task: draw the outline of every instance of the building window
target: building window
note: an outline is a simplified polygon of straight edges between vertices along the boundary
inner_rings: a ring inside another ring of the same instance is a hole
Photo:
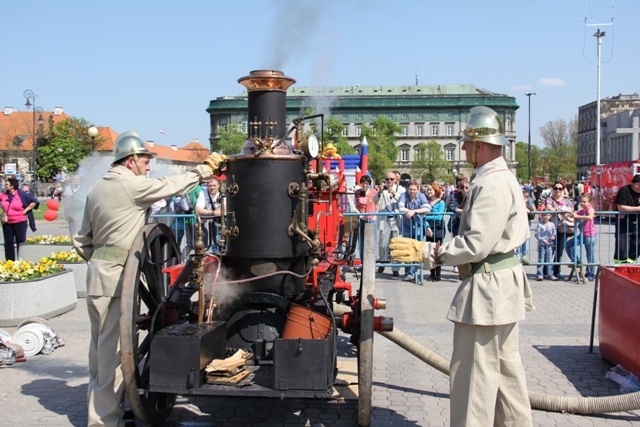
[[[345,126],[342,131],[342,136],[348,137],[348,127]]]
[[[393,120],[393,115],[390,113],[388,113],[387,116],[388,119]]]
[[[431,135],[436,136],[438,136],[438,125],[431,125]]]
[[[423,119],[423,113],[417,113],[417,119]]]
[[[402,118],[403,120],[407,120],[408,118],[408,113],[402,113]]]
[[[512,123],[510,119],[511,118],[507,118],[505,125],[505,129],[506,131],[510,131],[512,130],[511,127],[511,123]]]
[[[356,135],[357,137],[361,136],[362,130],[362,126],[356,126]]]
[[[399,152],[399,161],[402,162],[408,162],[409,160],[409,149],[400,149]]]
[[[363,115],[362,113],[358,113],[357,115],[357,119],[359,120],[363,120]]]
[[[342,119],[345,120],[349,119],[348,118],[348,114],[347,113],[343,113],[342,115]]]
[[[241,124],[241,130],[243,133],[247,133],[248,131],[248,122],[244,121]]]
[[[454,159],[454,149],[452,148],[448,148],[450,149],[445,149],[445,156],[447,161],[453,161]]]
[[[408,126],[404,125],[402,127],[402,136],[408,136]]]
[[[454,134],[454,126],[452,125],[447,125],[446,128],[446,135],[449,136],[453,136]]]
[[[378,114],[377,113],[373,113],[372,115],[372,119],[374,119],[374,120],[378,118]]]
[[[423,126],[421,125],[417,125],[416,128],[416,136],[422,136],[423,134]]]
[[[438,117],[438,113],[437,112],[433,112],[432,114],[432,118],[435,119],[439,118]]]
[[[447,118],[451,119],[453,118],[453,114],[452,112],[448,112],[447,114]]]
[[[425,156],[425,149],[423,148],[415,148],[414,151],[415,155],[415,159],[418,161],[422,160]]]

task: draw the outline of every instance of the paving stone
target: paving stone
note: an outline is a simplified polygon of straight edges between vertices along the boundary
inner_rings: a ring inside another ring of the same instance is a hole
[[[596,332],[594,353],[588,353],[594,282],[581,286],[562,282],[532,281],[535,309],[521,324],[520,346],[530,391],[558,396],[602,397],[619,395],[619,386],[604,377],[611,365],[599,357]],[[2,425],[86,426],[87,351],[89,332],[85,301],[81,298],[74,310],[49,320],[52,327],[68,343],[51,354],[30,357],[28,361],[0,370],[0,411],[3,415]],[[375,427],[426,426],[449,426],[449,382],[447,376],[435,370],[382,336],[374,338],[374,362],[371,425]],[[321,426],[356,426],[357,401],[336,402],[318,399],[293,399],[289,400],[192,396],[179,396],[171,416],[165,425],[169,427]],[[392,279],[390,274],[377,275],[376,296],[387,300],[387,311],[379,313],[394,318],[395,326],[445,358],[450,358],[453,326],[446,318],[447,309],[459,283],[447,266],[443,272],[443,282],[426,282],[422,287]],[[631,426],[640,424],[640,411],[586,416],[533,410],[533,418],[535,427],[564,426]],[[66,234],[66,223],[57,222],[39,225],[39,234]],[[526,270],[530,278],[535,277],[535,267],[527,266]],[[13,328],[2,328],[11,333]]]

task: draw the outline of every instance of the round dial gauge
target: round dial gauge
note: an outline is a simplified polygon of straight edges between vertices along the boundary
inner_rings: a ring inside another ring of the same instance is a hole
[[[319,143],[315,135],[309,135],[305,137],[301,145],[301,148],[304,154],[309,157],[314,158],[318,155],[319,151]]]

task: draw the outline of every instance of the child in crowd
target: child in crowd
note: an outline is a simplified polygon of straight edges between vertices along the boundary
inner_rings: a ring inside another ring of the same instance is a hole
[[[523,190],[523,196],[528,216],[528,223],[531,228],[531,222],[535,217],[536,206],[533,201],[530,197],[528,192]],[[526,265],[530,264],[528,259],[529,249],[529,238],[518,248],[516,248],[516,253],[520,257],[522,264]]]
[[[591,194],[585,194],[579,197],[579,210],[572,214],[573,219],[578,221],[577,227],[580,231],[580,235],[567,240],[566,245],[566,250],[568,255],[573,262],[574,258],[574,249],[582,244],[584,244],[588,265],[586,269],[586,273],[585,278],[590,281],[595,280],[595,271],[594,260],[595,246],[597,242],[597,232],[594,219],[595,215],[595,210],[591,204]],[[575,243],[573,239],[579,239]]]
[[[537,210],[538,212],[545,211],[546,209],[546,203],[545,199],[539,199],[537,203]],[[540,218],[541,220],[541,215]]]
[[[543,279],[554,280],[556,279],[552,272],[552,267],[551,263],[553,259],[553,249],[555,246],[556,232],[556,228],[554,223],[550,221],[551,217],[551,214],[541,214],[541,219],[536,228],[536,232],[535,236],[538,242],[538,263],[542,264],[537,266],[537,281],[542,281]],[[547,274],[542,274],[546,271]]]

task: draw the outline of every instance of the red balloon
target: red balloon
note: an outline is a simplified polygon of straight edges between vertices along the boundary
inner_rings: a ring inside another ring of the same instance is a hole
[[[53,221],[57,218],[58,214],[59,213],[55,210],[47,210],[44,214],[44,219],[48,221]]]
[[[59,208],[59,203],[58,201],[54,199],[49,199],[46,204],[49,210],[57,211]]]

